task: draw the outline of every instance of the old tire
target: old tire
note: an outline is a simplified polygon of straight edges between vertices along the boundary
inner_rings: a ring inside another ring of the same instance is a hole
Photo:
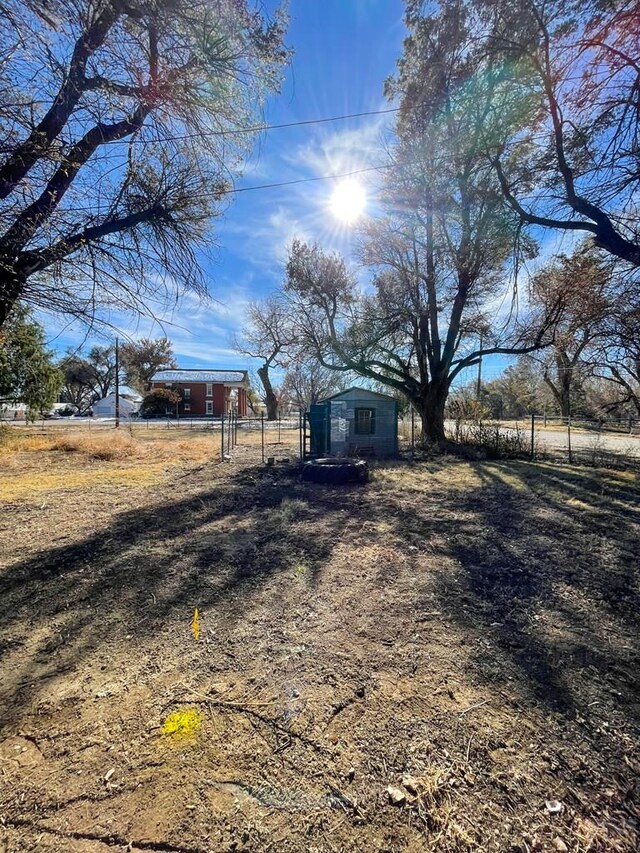
[[[305,462],[302,471],[302,480],[328,484],[365,483],[369,480],[369,470],[367,462],[361,459],[341,458],[321,458]]]

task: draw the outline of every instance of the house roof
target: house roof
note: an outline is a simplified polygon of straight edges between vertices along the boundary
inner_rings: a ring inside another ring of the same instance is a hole
[[[121,399],[125,399],[131,402],[141,402],[143,398],[139,393],[127,386],[121,386],[118,395]],[[106,401],[115,401],[115,392],[112,392],[103,398],[94,402],[93,405],[97,405]]]
[[[247,372],[242,370],[218,370],[214,369],[210,370],[190,369],[167,369],[159,371],[153,375],[151,382],[194,382],[217,383],[247,383]]]
[[[358,386],[351,386],[351,387],[326,398],[318,402],[325,402],[338,399],[343,396],[352,392],[357,392],[361,394],[363,398],[372,397],[387,400],[395,401],[395,397]]]

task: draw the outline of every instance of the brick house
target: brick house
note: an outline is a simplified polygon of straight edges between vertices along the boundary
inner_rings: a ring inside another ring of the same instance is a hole
[[[245,417],[247,413],[247,390],[249,386],[247,372],[242,370],[167,369],[159,371],[151,378],[151,391],[169,387],[180,393],[182,397],[178,410],[179,415],[185,417],[212,416],[216,417],[236,411],[239,417]]]

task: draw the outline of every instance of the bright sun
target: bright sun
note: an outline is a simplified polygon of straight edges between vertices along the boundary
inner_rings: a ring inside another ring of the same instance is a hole
[[[330,203],[330,207],[334,216],[346,224],[352,224],[363,214],[366,203],[366,195],[362,186],[356,181],[352,179],[346,179],[337,184],[331,196]]]

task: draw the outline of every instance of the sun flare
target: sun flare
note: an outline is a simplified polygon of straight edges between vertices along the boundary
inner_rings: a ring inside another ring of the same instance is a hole
[[[331,196],[330,203],[330,207],[334,216],[345,224],[351,224],[357,220],[363,213],[366,205],[366,195],[364,189],[357,181],[350,179],[345,179],[336,185]]]

